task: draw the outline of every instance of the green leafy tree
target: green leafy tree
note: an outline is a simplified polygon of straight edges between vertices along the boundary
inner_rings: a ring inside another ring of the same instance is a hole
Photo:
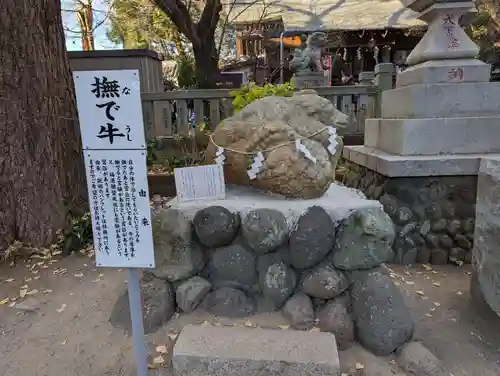
[[[115,43],[122,43],[125,48],[133,49],[142,48],[152,49],[160,52],[164,54],[168,57],[175,55],[183,56],[187,51],[186,42],[179,30],[165,14],[157,7],[148,0],[111,0],[109,4],[111,10],[110,19],[110,28],[108,32],[108,38]],[[175,50],[171,47],[175,45]]]
[[[498,45],[500,34],[500,0],[477,0],[476,5],[478,11],[467,30],[472,39],[477,43],[480,49],[479,58],[482,60],[493,64],[498,62],[499,56],[499,50]]]

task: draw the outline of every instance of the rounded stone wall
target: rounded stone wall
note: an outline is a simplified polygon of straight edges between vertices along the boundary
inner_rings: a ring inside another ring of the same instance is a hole
[[[379,200],[388,214],[394,222],[396,230],[396,238],[393,246],[394,256],[393,263],[397,264],[426,263],[436,264],[457,263],[471,263],[474,231],[477,176],[404,177],[394,178],[386,177],[362,166],[349,162],[345,166],[345,170],[342,181],[346,186],[359,189],[369,198]]]
[[[414,324],[402,296],[381,264],[394,258],[391,246],[395,237],[394,225],[388,215],[380,208],[356,209],[340,220],[335,222],[329,213],[321,206],[312,206],[296,218],[291,219],[276,209],[253,209],[241,215],[221,206],[208,206],[194,213],[188,213],[172,208],[162,209],[153,216],[153,225],[155,244],[156,266],[149,275],[148,286],[163,286],[160,302],[146,304],[146,315],[157,309],[168,320],[176,310],[187,313],[200,308],[217,316],[242,317],[259,312],[280,311],[294,329],[309,330],[315,327],[320,330],[334,333],[340,349],[345,349],[357,341],[377,355],[387,355],[413,337]]]

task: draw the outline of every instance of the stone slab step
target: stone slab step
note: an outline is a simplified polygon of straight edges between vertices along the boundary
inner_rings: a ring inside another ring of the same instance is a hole
[[[175,376],[323,376],[340,376],[340,367],[335,337],[332,333],[327,333],[287,330],[251,328],[187,325],[181,332],[173,349],[172,362],[173,371]]]

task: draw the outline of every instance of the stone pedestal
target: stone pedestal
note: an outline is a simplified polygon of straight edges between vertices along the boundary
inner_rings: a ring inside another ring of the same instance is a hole
[[[409,69],[397,75],[396,88],[382,93],[380,99],[380,118],[367,120],[365,126],[365,142],[363,146],[345,146],[343,155],[351,164],[345,178],[348,185],[371,185],[365,176],[380,176],[384,183],[379,196],[395,204],[405,212],[411,210],[412,225],[401,229],[394,247],[404,247],[395,251],[400,255],[398,262],[415,261],[414,252],[424,263],[429,260],[428,254],[436,254],[434,262],[453,261],[470,261],[475,204],[475,196],[478,170],[481,157],[500,153],[500,107],[499,102],[500,84],[489,82],[490,66],[474,58],[479,50],[459,25],[458,20],[464,14],[474,10],[473,1],[409,0],[404,2],[407,7],[419,13],[419,18],[429,24],[428,31],[407,59]],[[437,212],[429,213],[430,207],[435,207]]]
[[[315,87],[327,86],[328,82],[328,78],[324,72],[297,72],[294,77],[294,82],[295,88],[300,89],[314,88]]]

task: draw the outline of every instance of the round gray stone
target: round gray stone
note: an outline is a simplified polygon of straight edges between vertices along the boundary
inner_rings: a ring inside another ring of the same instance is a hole
[[[247,245],[258,254],[262,254],[267,253],[276,249],[284,243],[287,238],[288,232],[288,228],[285,216],[279,211],[271,209],[257,209],[251,211],[242,219],[241,228],[243,238]]]
[[[455,236],[455,240],[458,246],[467,250],[472,248],[472,243],[467,237],[462,234],[458,234]]]
[[[440,360],[419,342],[411,341],[404,346],[398,356],[397,361],[398,366],[409,375],[426,376],[449,376],[450,374],[443,366]]]
[[[448,253],[446,250],[442,249],[434,249],[432,250],[431,251],[431,256],[430,258],[431,264],[438,265],[444,265],[448,263]]]
[[[395,287],[390,277],[384,273],[377,270],[354,273],[351,291],[352,316],[354,320],[359,341],[367,349],[376,355],[383,356],[388,355],[412,338],[414,330],[414,324],[410,313],[398,288]]]
[[[414,222],[409,222],[411,223],[407,223],[400,231],[398,235],[398,236],[403,237],[404,237],[412,233],[418,229],[418,223]]]
[[[235,244],[233,245],[217,249],[212,255],[209,262],[209,274],[211,282],[215,285],[219,285],[225,282],[234,282],[248,287],[252,286],[257,282],[256,257],[252,252],[248,251],[240,245]]]
[[[461,224],[460,220],[454,219],[449,222],[448,227],[447,229],[449,234],[453,236],[457,234],[460,230],[461,228]]]
[[[397,218],[398,207],[399,207],[398,201],[394,196],[387,194],[385,194],[381,196],[379,200],[383,207],[385,212],[392,218]]]
[[[349,283],[346,277],[342,271],[335,269],[332,265],[326,264],[321,264],[302,276],[301,283],[301,289],[308,295],[314,298],[327,299],[331,299],[342,294],[349,287]]]
[[[449,253],[449,257],[450,261],[457,262],[465,261],[464,260],[464,259],[467,253],[467,250],[457,247],[455,247],[451,249]]]
[[[243,291],[239,289],[231,287],[221,287],[209,293],[201,304],[202,308],[211,313],[218,316],[233,318],[249,316],[255,311],[255,305],[253,299],[250,297]]]
[[[180,283],[176,290],[176,301],[178,306],[182,311],[187,313],[192,312],[199,305],[206,295],[210,290],[212,286],[210,282],[199,276],[194,276],[187,280]]]
[[[194,237],[192,233],[191,221],[187,218],[181,210],[167,208],[159,211],[152,218],[152,225],[155,255],[155,267],[151,272],[158,278],[164,279],[174,282],[185,279],[201,271],[205,265],[205,261],[202,249]]]
[[[394,261],[395,264],[407,265],[415,263],[418,255],[418,250],[414,241],[412,237],[408,236],[404,238],[398,238],[395,242],[393,248],[395,252],[395,256]]]
[[[173,316],[176,310],[176,306],[174,294],[171,284],[164,280],[154,278],[150,279],[141,279],[142,302],[144,329],[146,334],[154,333]],[[118,299],[111,313],[109,321],[113,326],[130,331],[131,327],[130,313],[128,291],[125,291]]]
[[[429,220],[425,220],[420,227],[420,234],[425,237],[429,232],[431,228],[431,224]]]
[[[421,247],[418,252],[417,261],[422,264],[428,264],[430,261],[431,255],[431,251],[430,249],[426,247]]]
[[[275,309],[281,308],[286,301],[294,292],[297,282],[297,276],[294,270],[282,262],[270,264],[264,272],[259,274],[259,285],[264,297],[272,304]]]
[[[439,237],[437,234],[429,233],[425,236],[426,243],[429,248],[438,248],[439,246]]]
[[[292,328],[298,330],[308,330],[313,327],[315,318],[313,305],[311,300],[305,293],[298,292],[291,296],[285,304],[282,311],[283,316],[289,321]]]
[[[193,226],[199,241],[203,245],[210,248],[228,245],[236,236],[239,226],[239,214],[234,214],[224,207],[218,206],[210,206],[197,212],[193,219]]]
[[[312,206],[304,213],[299,218],[295,229],[291,232],[290,236],[289,245],[290,261],[293,266],[300,269],[312,267],[322,261],[331,250],[334,242],[335,231],[335,227],[328,213],[322,208],[318,206]]]
[[[395,238],[395,230],[391,219],[382,209],[374,208],[358,210],[352,213],[342,222],[337,236],[333,254],[333,263],[336,268],[344,270],[367,269],[375,267],[394,258],[394,254],[391,248]]]
[[[445,234],[440,234],[439,237],[439,243],[443,249],[449,249],[453,247],[453,240],[449,235]]]
[[[447,222],[446,219],[442,218],[437,220],[432,223],[431,230],[434,232],[442,232],[446,231],[447,226]]]
[[[409,222],[414,218],[412,211],[408,208],[403,206],[398,209],[395,218],[393,218],[395,222],[399,225],[404,225]]]
[[[473,233],[474,231],[475,223],[475,219],[473,218],[469,218],[469,219],[462,221],[462,227],[465,233]]]
[[[317,315],[320,330],[323,332],[330,332],[334,334],[337,344],[339,350],[345,350],[353,345],[356,340],[354,323],[348,309],[342,300],[335,299],[330,301],[320,309]]]

